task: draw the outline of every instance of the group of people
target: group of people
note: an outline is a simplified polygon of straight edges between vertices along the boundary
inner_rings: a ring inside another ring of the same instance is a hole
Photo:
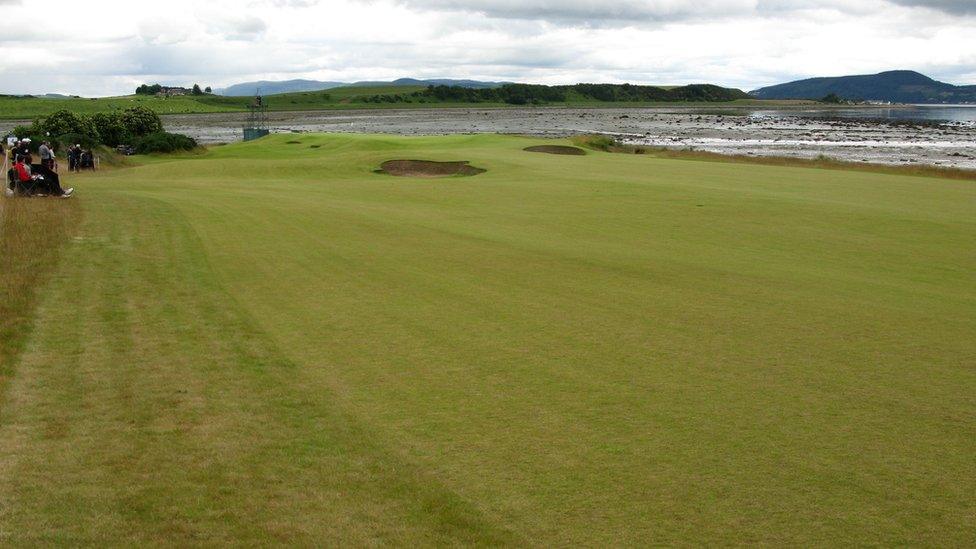
[[[92,152],[81,147],[81,145],[74,145],[69,147],[67,154],[70,171],[79,171],[85,169],[95,169],[95,165],[94,156]]]
[[[9,143],[12,164],[7,173],[7,185],[4,191],[8,197],[13,196],[17,193],[36,196],[54,196],[68,198],[72,196],[74,188],[63,189],[60,184],[60,177],[57,172],[58,166],[54,149],[50,142],[44,141],[38,149],[41,164],[34,164],[30,138]],[[0,154],[6,160],[6,153],[0,144]],[[69,154],[69,166],[71,162]]]

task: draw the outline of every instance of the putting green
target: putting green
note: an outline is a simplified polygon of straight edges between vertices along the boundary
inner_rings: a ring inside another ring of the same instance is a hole
[[[32,332],[0,399],[0,543],[381,544],[644,545],[650,544],[891,545],[969,546],[976,538],[976,192],[973,182],[607,154],[556,156],[522,151],[544,141],[498,136],[427,138],[304,135],[277,137],[214,149],[205,156],[148,160],[143,166],[73,178],[83,218],[39,300]],[[468,161],[487,171],[476,177],[396,178],[374,172],[384,160]]]

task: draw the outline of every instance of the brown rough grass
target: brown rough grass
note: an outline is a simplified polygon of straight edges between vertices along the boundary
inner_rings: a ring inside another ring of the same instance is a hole
[[[72,228],[78,220],[80,209],[76,200],[62,200],[51,198],[5,198],[0,198],[0,396],[12,371],[13,365],[31,329],[31,316],[38,292],[56,265],[60,249],[69,238]]]

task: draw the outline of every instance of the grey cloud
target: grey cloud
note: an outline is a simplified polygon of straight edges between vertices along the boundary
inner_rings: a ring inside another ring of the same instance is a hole
[[[896,4],[909,7],[922,7],[953,14],[972,15],[976,15],[976,1],[972,0],[889,0]]]
[[[319,4],[319,0],[258,0],[249,4],[251,7],[270,6],[281,8],[305,8],[314,6]]]
[[[479,13],[489,17],[504,19],[542,20],[557,23],[581,24],[587,26],[623,25],[696,20],[709,20],[741,16],[774,16],[789,12],[816,9],[828,9],[848,13],[864,13],[872,9],[871,3],[858,5],[845,0],[621,0],[612,2],[589,0],[540,0],[532,2],[521,0],[396,0],[399,4],[419,9]]]
[[[678,20],[698,16],[703,13],[723,15],[749,11],[754,4],[753,0],[704,0],[696,3],[661,0],[618,0],[611,3],[586,0],[545,0],[530,2],[519,0],[398,0],[401,4],[422,9],[476,12],[492,17],[506,19],[531,19],[582,23],[597,26],[604,22],[629,22]]]
[[[248,16],[242,18],[213,22],[210,27],[211,32],[222,35],[231,40],[252,40],[262,35],[267,29],[267,25],[265,21],[253,16]]]
[[[262,20],[255,17],[250,17],[234,22],[231,27],[233,37],[242,38],[249,38],[257,36],[264,33],[267,29],[267,24]]]

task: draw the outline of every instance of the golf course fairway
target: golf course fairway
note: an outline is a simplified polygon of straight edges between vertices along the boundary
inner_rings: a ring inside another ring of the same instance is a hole
[[[70,225],[43,243],[58,249],[30,294],[28,318],[0,376],[0,545],[409,545],[624,546],[645,545],[880,545],[973,546],[976,534],[976,182],[872,173],[681,160],[588,151],[583,157],[524,152],[547,141],[507,136],[429,137],[284,135],[209,150],[206,154],[135,160],[136,166],[67,178],[78,191],[72,200],[2,200],[3,210],[38,208]],[[468,177],[397,177],[374,171],[398,158],[467,163],[485,172]]]

